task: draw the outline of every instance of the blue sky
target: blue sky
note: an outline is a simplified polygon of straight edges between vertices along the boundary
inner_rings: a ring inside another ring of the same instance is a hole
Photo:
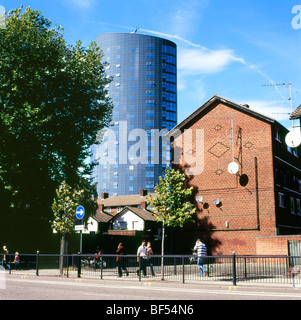
[[[0,0],[0,5],[8,11],[23,4],[39,10],[54,23],[64,26],[66,42],[73,44],[79,39],[87,46],[98,34],[108,32],[131,32],[138,26],[139,32],[169,39],[178,45],[178,122],[182,120],[215,94],[219,95],[238,103],[248,103],[252,109],[278,120],[288,127],[292,124],[288,120],[291,107],[289,86],[262,86],[268,84],[292,83],[293,111],[301,104],[301,29],[293,28],[292,21],[296,14],[292,12],[294,6],[301,5],[301,0],[160,0],[41,0]]]

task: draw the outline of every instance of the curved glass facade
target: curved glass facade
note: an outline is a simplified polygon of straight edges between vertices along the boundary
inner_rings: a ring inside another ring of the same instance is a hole
[[[157,136],[165,133],[162,129],[170,130],[177,124],[177,85],[176,44],[168,40],[147,35],[126,33],[109,33],[98,35],[95,40],[104,53],[104,59],[107,63],[106,70],[108,77],[112,77],[113,81],[107,86],[108,94],[114,105],[112,121],[112,126],[105,132],[100,134],[101,146],[94,146],[94,157],[98,159],[99,163],[94,172],[99,196],[104,192],[108,192],[110,196],[121,195],[139,194],[141,189],[146,189],[149,193],[154,191],[153,185],[158,183],[158,177],[162,175],[169,158],[168,149]]]

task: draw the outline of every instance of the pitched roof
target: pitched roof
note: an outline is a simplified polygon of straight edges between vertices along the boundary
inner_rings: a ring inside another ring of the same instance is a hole
[[[299,106],[295,111],[291,113],[290,118],[291,120],[296,119],[301,119],[301,105],[299,105]]]
[[[105,223],[110,221],[108,220],[110,220],[115,216],[106,212],[100,211],[102,210],[97,210],[95,215],[92,217],[98,222],[103,222]]]
[[[147,200],[147,196],[141,196],[139,193],[138,195],[134,195],[118,196],[109,197],[105,199],[98,198],[97,201],[98,204],[102,204],[106,207],[124,206],[139,205],[142,203],[140,202],[146,202]]]
[[[214,103],[215,101],[219,101],[224,103],[239,110],[247,113],[262,120],[269,122],[275,122],[275,120],[251,109],[250,109],[248,105],[243,105],[236,103],[224,98],[217,95],[215,95],[207,101],[197,109],[181,122],[172,129],[167,135],[168,136],[172,135],[173,131],[180,129],[185,125],[187,124],[208,107]]]
[[[129,206],[127,206],[113,217],[110,219],[112,220],[118,216],[122,214],[128,210],[132,211],[135,214],[141,218],[146,221],[157,221],[155,217],[152,215],[152,211],[140,208],[133,207]]]

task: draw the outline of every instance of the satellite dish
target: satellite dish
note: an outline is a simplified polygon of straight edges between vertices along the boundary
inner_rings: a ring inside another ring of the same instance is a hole
[[[218,199],[214,199],[213,202],[213,204],[218,205],[220,202],[220,200]]]
[[[301,133],[298,131],[291,131],[286,135],[285,140],[286,143],[289,147],[294,148],[298,147],[301,143]]]
[[[220,208],[222,206],[222,202],[218,199],[214,199],[213,202],[214,205],[215,203],[216,207]]]
[[[239,170],[239,165],[235,162],[231,162],[228,166],[228,172],[231,174],[236,174]]]
[[[202,196],[198,196],[196,199],[196,201],[202,203],[203,201],[203,197]]]

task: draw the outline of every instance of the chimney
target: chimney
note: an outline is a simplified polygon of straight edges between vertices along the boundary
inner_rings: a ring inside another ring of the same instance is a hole
[[[141,189],[140,196],[146,196],[147,194],[147,190]]]
[[[108,193],[102,193],[102,199],[106,199],[110,196],[109,195]]]
[[[147,209],[147,202],[143,201],[145,202],[141,202],[140,207],[143,209]]]

